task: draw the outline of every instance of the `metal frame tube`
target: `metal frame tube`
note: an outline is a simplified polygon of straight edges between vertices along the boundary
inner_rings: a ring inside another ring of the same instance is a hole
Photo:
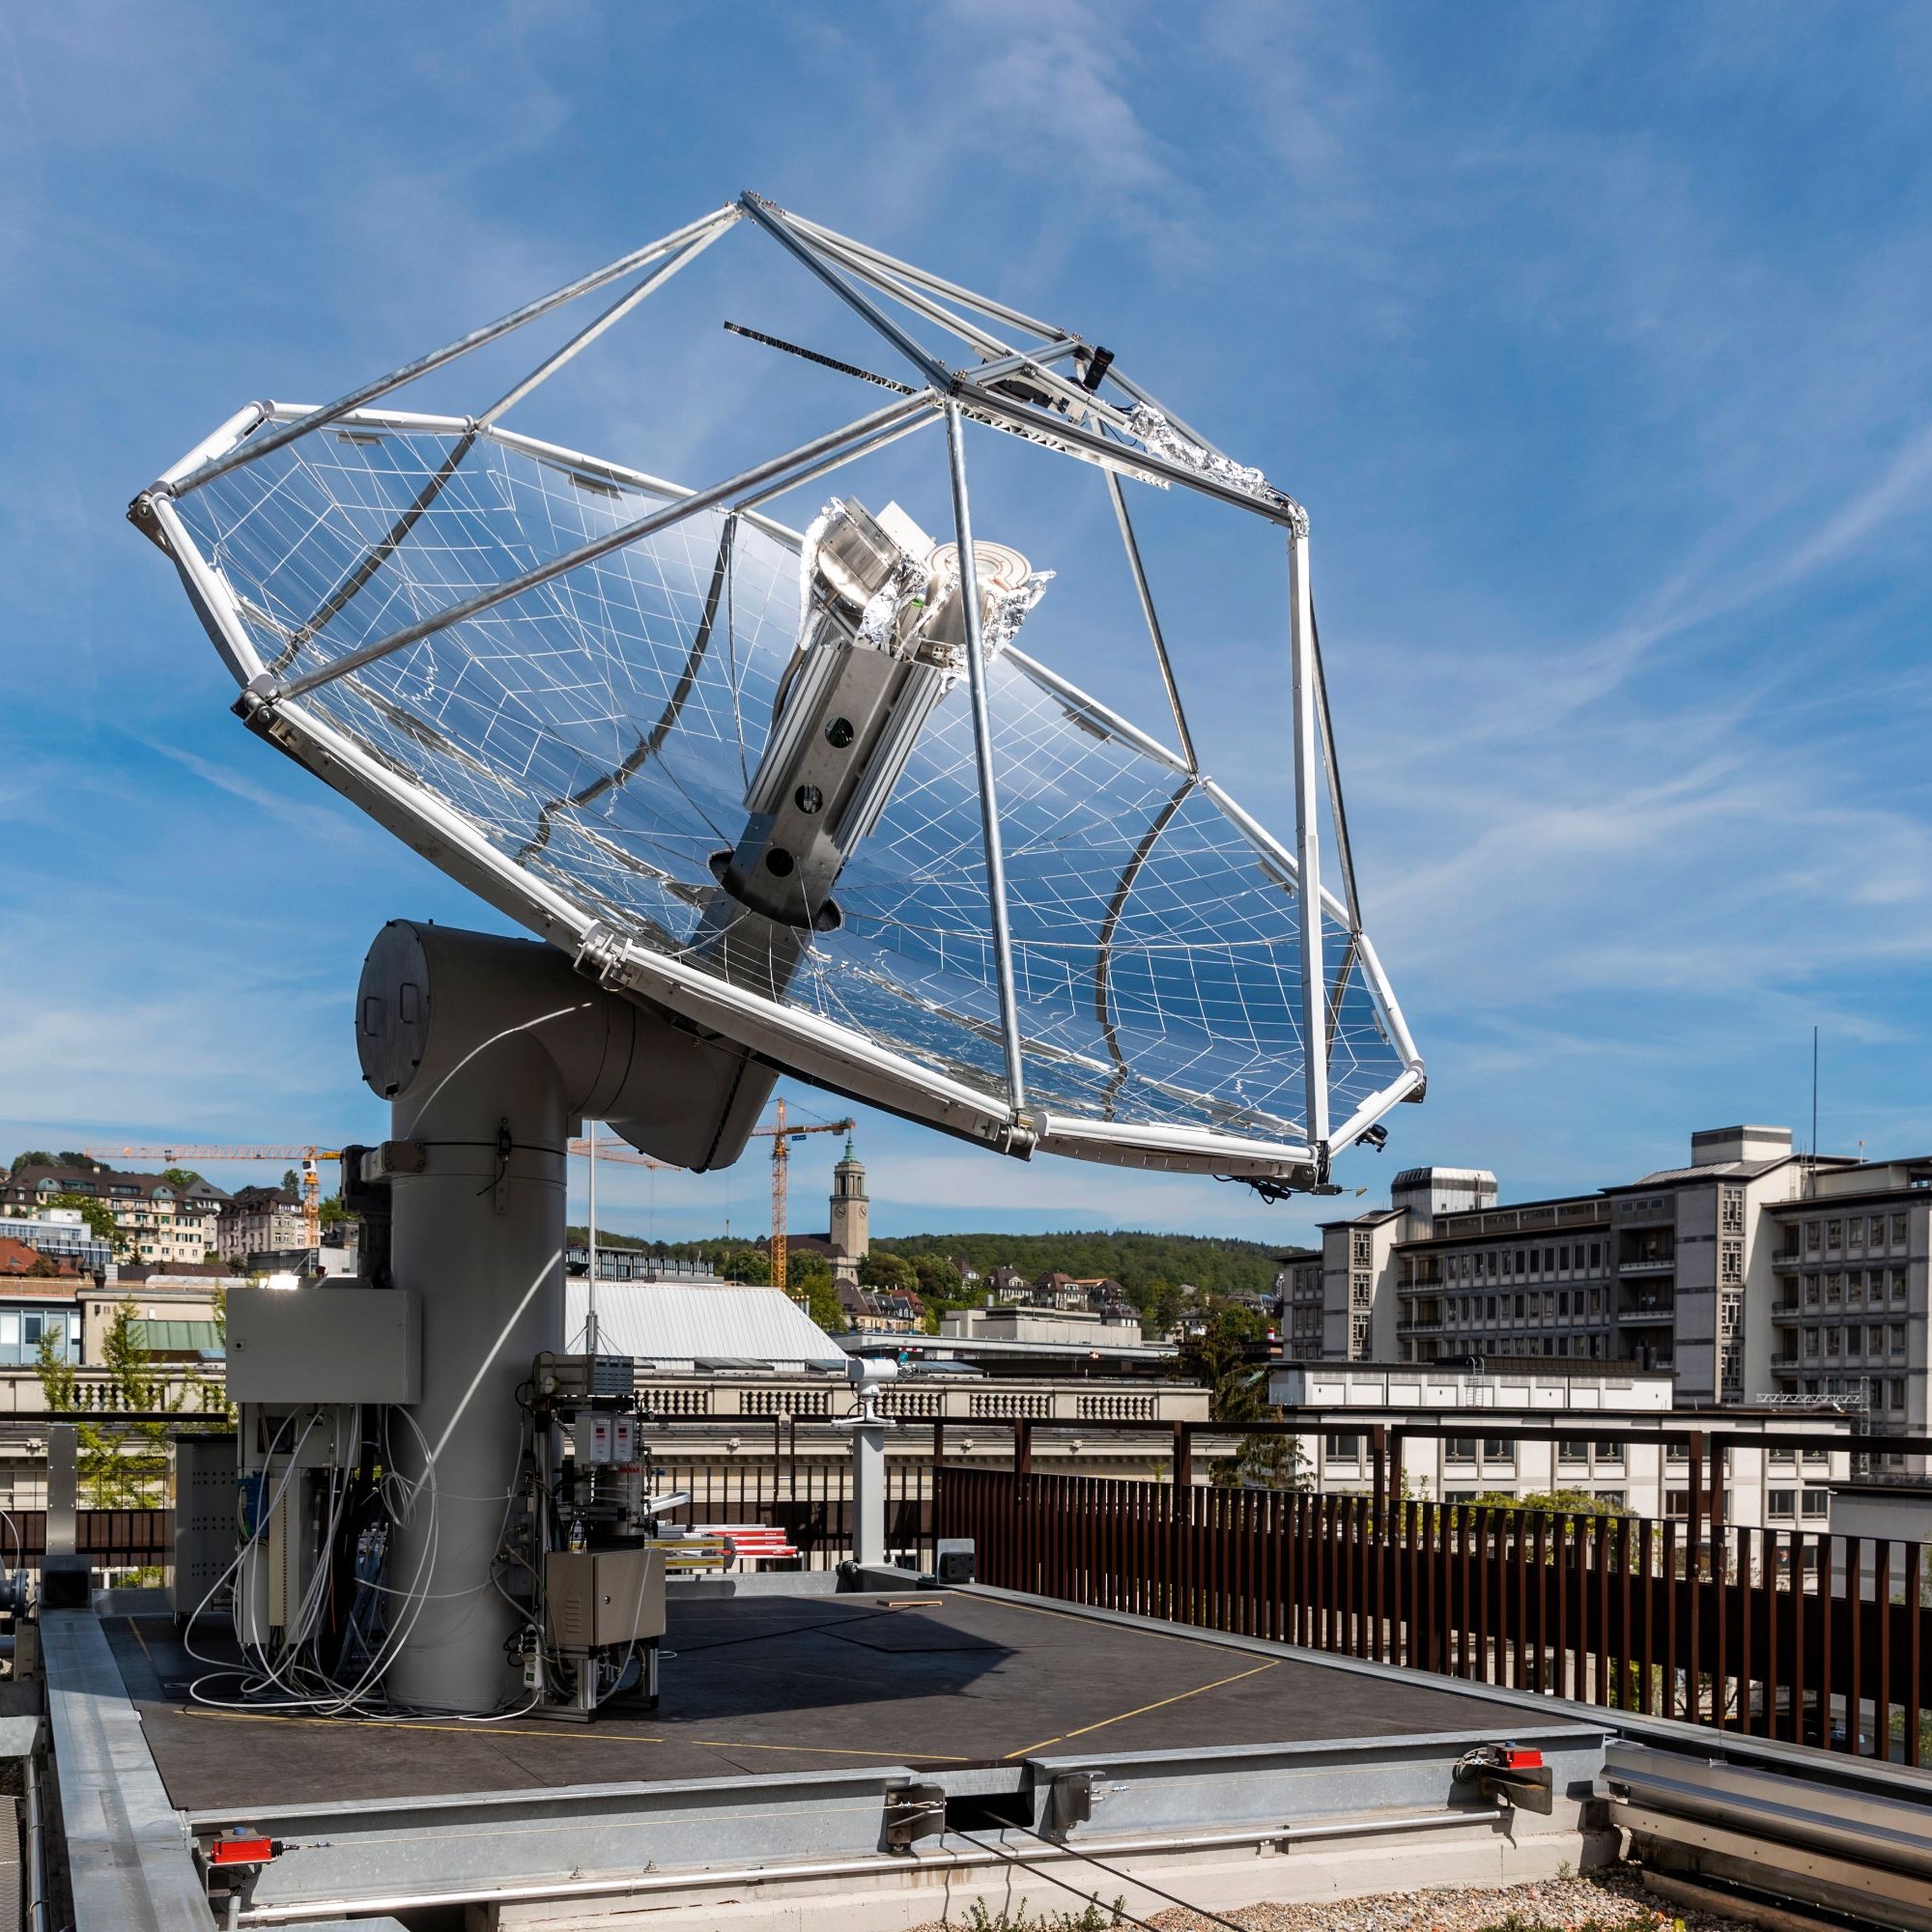
[[[1117,473],[1111,469],[1102,471],[1122,539],[1130,570],[1189,771],[1199,775],[1199,760],[1183,712],[1179,694],[1123,496]]]
[[[1108,466],[1131,471],[1142,470],[1296,531],[1306,526],[1305,512],[1291,498],[1276,503],[1233,488],[1141,448],[1115,442],[1065,420],[1016,403],[979,384],[969,377],[961,377],[956,388],[957,396],[976,410],[1040,433],[1046,438],[1093,454]]]
[[[1068,332],[892,256],[877,248],[793,213],[788,217],[794,227],[819,242],[895,274],[929,293],[962,302],[990,319],[1031,330],[1046,338],[1065,337]]]
[[[1007,343],[946,307],[929,295],[899,276],[856,256],[840,244],[815,238],[811,244],[882,294],[889,295],[943,327],[983,355],[989,354],[1010,358],[1017,355]]]
[[[1072,708],[1086,712],[1092,720],[1137,750],[1184,775],[1194,775],[1188,761],[1181,754],[1163,745],[1077,686],[1044,665],[1029,657],[1015,645],[1008,645],[1005,655],[1013,668]]]
[[[955,383],[955,372],[937,359],[857,289],[837,272],[792,230],[784,214],[772,204],[748,192],[739,204],[758,224],[914,364],[927,382],[944,393]]]
[[[608,532],[508,582],[471,595],[263,696],[270,703],[298,697],[610,554],[656,534],[774,478],[841,449],[849,456],[862,452],[846,447],[895,427],[916,412],[931,408],[935,399],[923,393],[895,404],[710,488]]]
[[[1004,863],[986,689],[982,629],[964,451],[963,427],[957,403],[949,400],[945,406],[962,607],[965,631],[990,915],[1010,1107],[1017,1113],[1025,1104],[1024,1069],[1012,966]]]
[[[1293,686],[1293,769],[1302,924],[1300,959],[1304,1018],[1305,1126],[1312,1146],[1323,1152],[1329,1136],[1327,1071],[1327,1005],[1322,960],[1322,915],[1317,770],[1318,710],[1306,534],[1291,531],[1288,544],[1290,593],[1290,635]]]
[[[683,250],[651,272],[511,389],[477,419],[479,428],[487,428],[612,327],[707,249],[729,227],[727,223],[720,222],[694,240]]]
[[[292,441],[308,431],[330,422],[591,291],[653,262],[710,230],[735,222],[741,213],[735,203],[719,210],[476,330],[247,443],[207,463],[169,486],[179,497]]]

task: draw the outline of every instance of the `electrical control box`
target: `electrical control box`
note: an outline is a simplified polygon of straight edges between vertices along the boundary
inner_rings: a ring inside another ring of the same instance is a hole
[[[421,1399],[420,1303],[413,1290],[317,1287],[291,1290],[241,1287],[227,1293],[227,1393],[238,1404],[414,1404]]]
[[[553,1648],[576,1650],[619,1646],[662,1637],[666,1627],[664,1551],[647,1548],[548,1552],[545,1561],[545,1639]]]
[[[240,1533],[237,1486],[238,1439],[234,1434],[205,1435],[184,1432],[175,1437],[176,1475],[174,1611],[183,1622],[199,1610],[226,1612],[232,1591],[226,1586],[214,1597],[233,1564]]]
[[[585,1411],[576,1416],[571,1427],[573,1452],[579,1466],[627,1465],[636,1462],[638,1453],[636,1418],[632,1415],[606,1411]]]
[[[536,1394],[562,1403],[586,1401],[598,1397],[631,1397],[636,1391],[636,1367],[634,1358],[622,1355],[559,1354],[547,1351],[537,1357],[533,1381]]]

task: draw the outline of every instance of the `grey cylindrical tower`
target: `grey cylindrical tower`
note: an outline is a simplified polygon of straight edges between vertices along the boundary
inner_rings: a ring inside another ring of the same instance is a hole
[[[370,948],[358,992],[355,1031],[365,1080],[392,1104],[392,1138],[420,1148],[420,1172],[394,1175],[390,1261],[396,1282],[421,1297],[422,1401],[389,1431],[397,1469],[416,1482],[434,1458],[435,1508],[426,1483],[412,1517],[398,1526],[388,1567],[393,1608],[410,1626],[386,1683],[397,1701],[429,1710],[488,1711],[505,1695],[514,1611],[489,1581],[521,1447],[517,1392],[538,1351],[562,1349],[567,1141],[587,1112],[608,1121],[637,1146],[694,1167],[727,1163],[741,1149],[772,1080],[739,1056],[681,1033],[661,1016],[582,978],[554,947],[393,921]]]

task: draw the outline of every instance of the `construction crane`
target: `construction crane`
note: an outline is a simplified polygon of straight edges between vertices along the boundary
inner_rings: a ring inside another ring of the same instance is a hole
[[[752,1137],[773,1139],[772,1225],[768,1257],[771,1287],[783,1291],[787,1284],[787,1208],[789,1141],[812,1133],[851,1133],[857,1126],[853,1119],[795,1125],[788,1124],[784,1098],[776,1100],[774,1124],[752,1129]]]
[[[323,1160],[340,1160],[340,1150],[313,1146],[278,1145],[213,1146],[175,1144],[86,1148],[89,1156],[161,1160],[169,1167],[194,1162],[245,1161],[300,1161],[302,1177],[300,1194],[305,1232],[304,1245],[312,1249],[320,1244],[320,1189],[318,1163]]]

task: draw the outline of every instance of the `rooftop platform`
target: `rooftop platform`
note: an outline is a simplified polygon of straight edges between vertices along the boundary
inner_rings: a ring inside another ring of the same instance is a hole
[[[373,1801],[626,1781],[672,1781],[895,1766],[938,1773],[1098,1750],[1111,1754],[1422,1735],[1509,1732],[1524,1722],[1520,1707],[1419,1680],[1397,1681],[1309,1660],[1234,1652],[1210,1634],[1132,1625],[966,1591],[891,1597],[815,1595],[672,1598],[664,1648],[661,1708],[647,1719],[605,1719],[587,1726],[550,1720],[356,1724],[252,1710],[212,1709],[190,1700],[187,1687],[209,1669],[186,1657],[167,1617],[104,1615],[102,1625],[172,1804],[184,1810],[331,1803],[350,1791]]]

